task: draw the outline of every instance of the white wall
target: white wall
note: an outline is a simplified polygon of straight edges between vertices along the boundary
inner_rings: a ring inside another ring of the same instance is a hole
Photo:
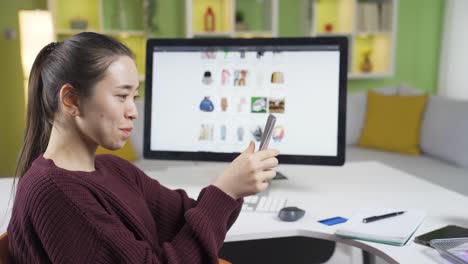
[[[441,55],[438,93],[448,97],[468,100],[468,14],[468,0],[446,0],[445,11],[445,15],[443,29],[443,35]]]

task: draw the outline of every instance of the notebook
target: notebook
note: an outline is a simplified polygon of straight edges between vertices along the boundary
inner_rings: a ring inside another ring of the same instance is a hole
[[[387,208],[385,209],[363,209],[358,211],[344,224],[335,231],[335,235],[343,237],[363,240],[400,246],[404,246],[423,221],[426,215],[425,212],[416,210],[392,209]],[[398,211],[406,211],[405,213],[400,215],[383,219],[368,223],[363,223],[363,219],[371,216],[382,215]]]

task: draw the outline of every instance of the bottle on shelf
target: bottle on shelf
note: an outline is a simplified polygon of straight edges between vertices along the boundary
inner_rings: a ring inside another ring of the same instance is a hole
[[[215,30],[215,15],[211,7],[212,6],[208,6],[205,13],[204,18],[204,30],[208,32],[214,32]]]

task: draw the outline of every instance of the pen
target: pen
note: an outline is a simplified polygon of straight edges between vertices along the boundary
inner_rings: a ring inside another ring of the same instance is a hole
[[[367,223],[383,219],[400,215],[406,212],[407,211],[398,211],[400,212],[395,212],[382,215],[374,216],[366,218],[365,217],[362,221],[363,223]]]

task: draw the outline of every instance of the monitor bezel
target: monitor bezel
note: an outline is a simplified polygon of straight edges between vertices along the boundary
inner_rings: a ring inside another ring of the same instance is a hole
[[[231,38],[169,39],[148,39],[146,47],[145,97],[144,114],[144,131],[143,154],[145,159],[177,160],[198,161],[218,161],[227,162],[231,161],[239,155],[239,152],[233,153],[210,152],[168,151],[151,150],[151,115],[153,63],[153,48],[159,46],[204,46],[208,47],[227,46],[260,46],[264,45],[268,46],[295,45],[337,45],[340,53],[338,117],[337,152],[337,156],[297,155],[284,155],[280,153],[278,157],[279,162],[283,164],[329,165],[340,166],[344,164],[345,158],[346,112],[347,89],[348,47],[348,39],[345,37],[302,37],[300,38],[253,38],[249,39]]]

